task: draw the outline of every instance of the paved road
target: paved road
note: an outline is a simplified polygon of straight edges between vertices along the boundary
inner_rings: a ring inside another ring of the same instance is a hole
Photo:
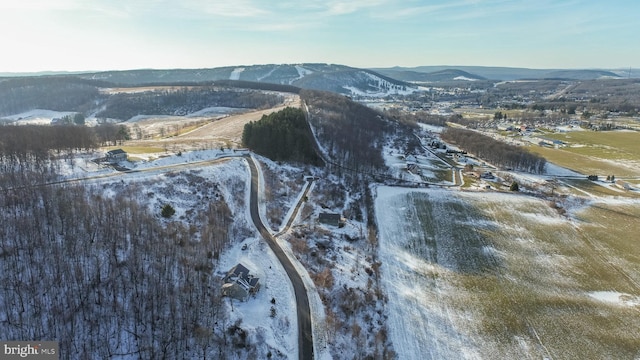
[[[251,175],[250,208],[250,214],[255,225],[258,230],[277,257],[284,268],[293,285],[297,307],[298,331],[299,353],[299,359],[306,360],[314,359],[314,355],[310,309],[307,292],[301,277],[287,256],[277,243],[275,238],[267,229],[262,222],[259,215],[258,198],[259,179],[257,167],[251,156],[245,156],[249,164]]]

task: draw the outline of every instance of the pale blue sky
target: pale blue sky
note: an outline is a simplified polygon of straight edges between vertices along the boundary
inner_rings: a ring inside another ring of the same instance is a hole
[[[227,1],[206,0],[0,0],[0,72],[59,70],[73,71],[148,68],[194,68],[277,63],[326,62],[361,67],[419,66],[424,65],[475,65],[543,68],[617,68],[640,67],[640,1],[634,0],[455,0],[451,1],[399,0],[236,0]]]

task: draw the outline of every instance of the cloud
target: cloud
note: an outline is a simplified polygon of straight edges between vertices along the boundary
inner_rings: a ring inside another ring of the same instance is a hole
[[[335,0],[326,2],[326,13],[330,15],[342,15],[354,13],[359,11],[365,9],[377,8],[386,3],[388,1],[382,0],[354,0],[350,1],[338,0]]]
[[[202,12],[208,15],[233,18],[246,18],[266,16],[271,14],[271,11],[265,9],[259,6],[257,1],[248,0],[220,1],[192,0],[186,1],[184,7],[193,11]]]

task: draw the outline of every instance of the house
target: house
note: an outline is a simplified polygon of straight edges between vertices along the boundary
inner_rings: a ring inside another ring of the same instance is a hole
[[[127,154],[124,150],[120,149],[116,149],[107,152],[106,157],[107,162],[112,163],[116,163],[127,160]]]
[[[408,162],[417,163],[417,159],[414,155],[410,154],[410,155],[405,156],[406,161]]]
[[[481,176],[481,178],[486,179],[493,179],[494,177],[494,176],[491,172],[487,171],[488,172],[484,172]]]
[[[318,219],[320,223],[333,226],[339,227],[341,224],[341,216],[340,214],[330,213],[320,213]]]
[[[253,276],[246,267],[239,263],[229,270],[223,280],[222,293],[223,296],[227,296],[238,300],[245,301],[251,295],[256,293],[260,287],[259,278]]]

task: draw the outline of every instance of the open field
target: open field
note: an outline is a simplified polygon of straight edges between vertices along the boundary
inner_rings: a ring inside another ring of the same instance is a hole
[[[164,127],[168,131],[162,131],[165,135],[151,139],[126,141],[122,147],[136,150],[130,153],[136,154],[149,153],[144,148],[162,149],[160,151],[182,151],[200,149],[214,149],[222,147],[229,148],[238,148],[242,147],[241,141],[244,125],[251,121],[257,121],[264,115],[279,111],[287,107],[300,107],[300,99],[296,96],[288,96],[286,104],[268,109],[250,111],[220,118],[199,119],[197,125],[194,125],[194,119],[183,117],[149,117],[129,125],[133,128],[138,127],[145,133],[160,133],[158,129]]]
[[[445,190],[414,190],[379,187],[375,205],[380,235],[380,252],[382,280],[389,299],[389,328],[394,347],[401,359],[433,359],[454,358],[465,359],[538,358],[561,359],[634,359],[640,356],[640,249],[636,240],[640,227],[640,200],[601,197],[596,200],[572,197],[562,200],[560,211],[544,200],[517,194],[464,192]]]
[[[640,132],[632,131],[572,131],[572,132],[548,134],[547,137],[560,140],[571,145],[567,150],[579,154],[598,157],[611,160],[640,160]]]
[[[610,160],[600,157],[602,153],[595,155],[581,154],[569,148],[562,148],[556,149],[538,146],[529,146],[528,149],[532,152],[540,155],[544,157],[549,161],[555,164],[580,173],[587,174],[594,174],[602,176],[614,175],[618,178],[625,177],[636,177],[640,176],[640,159],[632,160]],[[586,153],[586,150],[581,151]]]

